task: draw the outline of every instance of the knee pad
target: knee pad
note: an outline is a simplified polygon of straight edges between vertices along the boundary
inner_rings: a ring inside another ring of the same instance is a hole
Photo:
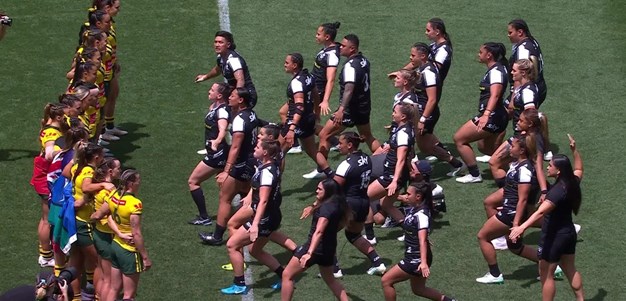
[[[352,244],[354,244],[354,243],[357,239],[361,237],[361,233],[357,233],[346,231],[344,233],[348,241]]]

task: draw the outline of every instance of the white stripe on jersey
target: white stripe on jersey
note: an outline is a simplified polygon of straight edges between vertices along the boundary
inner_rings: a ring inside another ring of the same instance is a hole
[[[243,132],[245,127],[245,123],[243,119],[238,115],[233,119],[232,126],[232,131],[235,132]]]
[[[418,230],[427,229],[429,228],[429,219],[427,215],[425,214],[423,210],[420,210],[416,215],[418,219]]]
[[[293,78],[291,82],[291,88],[293,92],[293,94],[300,93],[304,92],[303,91],[303,87],[301,82],[296,78]]]
[[[434,59],[437,63],[442,64],[444,64],[445,61],[449,55],[448,51],[445,48],[445,46],[443,46],[437,49]]]
[[[327,52],[327,67],[337,67],[339,63],[339,58],[334,51],[330,52]]]
[[[229,119],[229,115],[227,109],[226,111],[225,107],[221,107],[223,108],[219,108],[217,113],[218,119]]]
[[[335,171],[335,174],[345,178],[350,166],[350,165],[347,161],[347,160],[342,161]]]
[[[493,68],[495,69],[490,70],[489,74],[490,80],[490,84],[503,84],[503,77],[502,72],[497,69]]]
[[[526,184],[531,183],[532,177],[532,172],[525,166],[521,166],[519,169],[519,183],[522,184]]]
[[[529,89],[524,89],[521,91],[521,95],[524,106],[524,109],[531,108],[535,108],[534,99],[534,92]]]
[[[356,80],[356,70],[352,67],[351,62],[352,64],[352,60],[351,60],[344,66],[343,71],[343,75],[342,73],[344,83],[350,83],[348,82],[354,83]]]
[[[397,145],[398,147],[403,146],[408,146],[409,144],[409,136],[407,132],[403,129],[397,132]]]
[[[422,73],[423,78],[424,76],[424,86],[427,87],[436,86],[437,82],[436,78],[436,74],[432,71],[431,72],[430,67],[427,67]]]
[[[268,168],[264,168],[266,169],[263,169],[260,177],[260,186],[272,186],[272,185],[274,178],[273,174],[272,174]]]
[[[242,69],[242,65],[240,60],[238,57],[234,57],[232,54],[228,56],[227,63],[231,68],[233,72]]]
[[[530,59],[530,52],[523,44],[518,47],[517,58],[517,60],[526,59]]]

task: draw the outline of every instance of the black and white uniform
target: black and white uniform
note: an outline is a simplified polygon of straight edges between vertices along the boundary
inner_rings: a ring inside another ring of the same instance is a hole
[[[419,236],[418,232],[425,229],[429,231],[430,214],[429,210],[424,206],[418,207],[407,207],[403,225],[405,241],[404,239],[405,250],[404,257],[398,264],[398,267],[408,274],[415,276],[422,277],[422,274],[418,270],[420,264],[422,263]],[[432,253],[427,239],[427,263],[429,267],[432,265]]]
[[[417,71],[421,74],[421,78],[416,86],[415,91],[418,98],[418,105],[419,115],[422,116],[426,107],[428,99],[426,88],[435,87],[437,90],[435,107],[424,123],[424,133],[433,134],[435,126],[440,116],[439,103],[442,92],[442,82],[437,66],[432,62],[430,61],[420,66]]]
[[[505,178],[505,185],[503,188],[504,201],[501,209],[497,212],[496,217],[499,221],[512,228],[516,212],[519,199],[519,184],[531,184],[531,190],[529,193],[528,200],[532,199],[538,185],[535,168],[533,162],[530,160],[523,160],[525,161],[511,163]],[[524,216],[520,222],[526,219],[526,212],[523,212]]]
[[[415,136],[411,122],[396,128],[396,130],[392,132],[387,143],[390,147],[390,148],[385,158],[383,175],[376,180],[386,189],[392,181],[394,177],[398,157],[397,152],[398,148],[404,146],[408,147],[407,157],[405,159],[406,163],[401,173],[401,177],[397,182],[399,187],[403,187],[409,176],[408,167],[410,163],[410,159],[414,152]]]
[[[215,107],[210,110],[205,117],[204,121],[205,125],[205,148],[207,153],[202,162],[204,162],[207,166],[218,169],[223,169],[227,160],[230,147],[224,138],[220,144],[219,144],[216,151],[213,151],[211,147],[211,141],[216,139],[219,134],[218,120],[223,120],[230,121],[230,107],[226,104],[222,104]]]
[[[300,116],[300,120],[294,131],[295,137],[303,139],[311,136],[315,134],[315,129],[316,119],[314,109],[314,105],[312,96],[312,92],[314,88],[314,79],[307,69],[303,69],[292,78],[287,89],[288,107],[287,119],[286,124],[283,128],[281,133],[283,137],[287,135],[290,125],[293,124],[293,118],[297,111]],[[304,102],[303,106],[298,107],[295,102],[294,95],[298,93],[303,93]]]
[[[505,108],[503,98],[508,82],[508,72],[505,66],[499,63],[495,63],[492,67],[488,69],[479,85],[480,91],[478,114],[471,121],[476,125],[478,125],[480,119],[487,108],[489,100],[491,96],[491,85],[498,84],[502,85],[502,89],[498,97],[498,101],[494,110],[490,113],[488,121],[483,130],[493,133],[500,133],[506,130],[506,126],[508,122],[508,114]]]
[[[260,196],[259,195],[261,187],[270,187],[271,189],[270,195],[265,208],[264,213],[260,220],[258,227],[259,231],[259,236],[268,237],[271,233],[279,228],[282,218],[282,214],[280,208],[282,201],[282,197],[280,183],[280,171],[278,166],[273,161],[272,163],[264,164],[258,167],[251,180],[252,198],[251,207],[254,213],[252,218],[248,222],[244,224],[245,229],[250,229],[253,221],[256,215],[260,200]]]
[[[528,37],[512,47],[512,54],[509,60],[510,65],[508,70],[512,70],[512,66],[517,60],[524,59],[530,59],[535,56],[538,69],[537,77],[535,81],[537,85],[537,109],[543,103],[547,95],[547,86],[543,75],[544,63],[542,53],[539,44],[535,39]],[[512,78],[511,79],[511,85],[513,85]]]
[[[347,159],[341,162],[337,168],[335,175],[343,178],[345,182],[343,188],[347,202],[353,213],[353,221],[360,223],[364,223],[369,212],[369,199],[367,195],[367,189],[370,183],[370,177],[372,169],[371,158],[360,150],[358,150],[348,155]]]
[[[317,264],[320,266],[332,266],[333,263],[337,245],[337,233],[341,227],[341,222],[345,214],[344,210],[342,209],[337,200],[331,198],[322,203],[320,207],[314,211],[310,230],[307,241],[304,245],[298,247],[294,253],[295,258],[301,258],[309,249],[313,235],[316,231],[318,220],[323,217],[327,219],[328,222],[322,234],[321,240],[317,247],[311,255],[310,259],[307,263],[307,267]]]
[[[244,137],[241,144],[238,156],[229,174],[231,176],[237,180],[242,181],[249,181],[254,171],[254,165],[252,160],[250,160],[257,142],[257,128],[259,122],[254,111],[250,108],[246,108],[236,114],[233,118],[230,132],[232,137],[236,133],[243,133]]]
[[[342,102],[346,83],[350,83],[354,84],[354,90],[348,106],[344,110],[343,118],[341,122],[344,127],[351,127],[357,125],[362,125],[369,124],[370,120],[371,103],[370,88],[370,63],[360,52],[348,60],[344,65],[340,77],[340,92],[339,97],[340,103]],[[334,121],[334,114],[332,118]]]
[[[319,95],[321,101],[325,94],[325,89],[327,80],[326,73],[326,68],[333,67],[337,68],[340,60],[339,57],[339,50],[340,46],[337,42],[336,44],[330,46],[322,49],[318,52],[315,59],[314,66],[311,73],[315,80],[315,86]]]
[[[534,82],[530,81],[525,84],[517,87],[513,93],[513,120],[514,135],[518,135],[520,131],[517,125],[521,114],[525,109],[530,108],[538,108],[537,97],[537,86]]]
[[[550,213],[546,214],[542,225],[542,229],[538,247],[538,258],[551,263],[555,263],[560,261],[562,255],[571,255],[575,254],[577,236],[572,219],[573,203],[568,197],[568,192],[564,184],[558,182],[551,187],[546,196],[545,201],[551,202],[555,207]]]
[[[256,104],[257,100],[257,93],[254,85],[252,81],[251,76],[246,63],[244,59],[237,51],[233,50],[229,50],[228,56],[224,59],[221,55],[218,54],[216,60],[218,65],[221,69],[224,80],[231,88],[235,88],[237,85],[237,81],[234,75],[235,71],[242,70],[244,74],[245,88],[251,93],[251,97],[250,105],[252,109]]]
[[[418,104],[418,98],[416,94],[412,91],[410,91],[406,93],[398,92],[394,97],[392,111],[395,110],[395,107],[400,104],[405,103],[417,106]],[[390,131],[394,131],[398,124],[393,121],[392,121]]]
[[[434,42],[430,44],[431,52],[429,56],[429,60],[437,63],[441,65],[439,68],[442,84],[446,78],[451,65],[453,54],[453,50],[452,45],[447,39],[444,43],[438,44]]]

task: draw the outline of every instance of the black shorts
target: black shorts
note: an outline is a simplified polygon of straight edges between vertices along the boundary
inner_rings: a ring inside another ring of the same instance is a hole
[[[102,82],[104,83],[104,91],[105,97],[107,97],[108,99],[110,92],[110,81],[106,81]]]
[[[501,209],[503,210],[498,210],[496,217],[498,220],[509,227],[513,227],[513,221],[515,217],[516,213],[514,211],[506,209]],[[525,221],[525,218],[526,214],[524,214],[524,215],[520,221],[521,222]]]
[[[362,106],[364,107],[352,108],[348,108],[344,109],[343,117],[341,121],[341,125],[345,127],[351,127],[363,125],[366,125],[370,123],[370,114],[371,110],[370,106]],[[334,113],[329,120],[335,121]]]
[[[249,160],[239,163],[235,164],[231,169],[229,175],[230,176],[239,181],[244,182],[249,182],[251,178],[254,173],[254,167]]]
[[[258,96],[256,90],[254,89],[249,89],[248,87],[248,90],[250,94],[250,108],[254,108],[256,105],[258,100]]]
[[[506,130],[506,127],[508,123],[508,117],[505,112],[505,114],[501,114],[495,113],[497,114],[491,114],[483,130],[492,133],[500,133]],[[483,114],[479,114],[472,119],[472,122],[476,125],[478,125],[479,120],[482,115]]]
[[[307,261],[306,267],[308,268],[316,264],[324,267],[333,266],[334,260],[335,252],[331,252],[333,253],[328,253],[324,254],[316,253],[311,254],[311,258]],[[296,249],[293,256],[299,259],[308,252],[309,247],[308,243],[304,245],[300,246]]]
[[[217,169],[222,169],[225,167],[226,161],[228,157],[229,151],[229,147],[225,147],[221,149],[217,149],[219,150],[214,153],[210,146],[206,149],[207,155],[203,158],[202,162],[208,166]]]
[[[424,123],[424,129],[423,134],[432,134],[434,133],[434,129],[440,117],[440,111],[438,107],[437,106],[430,116],[426,120]],[[419,112],[420,117],[421,116],[423,112]]]
[[[348,197],[346,200],[348,204],[352,211],[353,216],[352,217],[352,221],[360,223],[364,223],[366,219],[370,209],[370,203],[368,197]]]
[[[422,277],[422,273],[418,271],[418,268],[421,263],[421,258],[417,257],[417,258],[413,257],[409,258],[405,258],[401,260],[398,264],[398,267],[402,270],[408,274],[413,276]],[[429,247],[427,257],[427,263],[430,268],[432,265],[432,253]]]
[[[381,208],[380,199],[370,200],[370,208],[372,211],[374,215],[382,210]]]
[[[540,260],[544,260],[551,263],[556,263],[560,261],[562,255],[571,255],[575,254],[577,239],[577,235],[575,231],[571,231],[570,233],[561,233],[549,235],[542,233],[539,242],[537,252],[538,257]]]
[[[260,237],[270,237],[271,233],[279,229],[282,219],[282,215],[275,216],[265,217],[260,220],[258,227]],[[247,230],[251,229],[252,224],[252,219],[246,223],[242,226]]]
[[[299,125],[295,127],[294,133],[294,137],[300,139],[304,139],[313,136],[315,133],[316,120],[314,115],[306,117],[302,117],[299,122]],[[281,129],[281,136],[285,137],[289,130],[290,125],[289,122]]]
[[[408,171],[405,167],[403,171],[401,174],[400,179],[398,179],[397,184],[397,189],[395,190],[399,191],[402,188],[406,188],[407,181],[409,177]],[[383,173],[383,175],[379,177],[378,177],[377,181],[386,189],[391,183],[393,179],[393,175],[388,175],[390,174]]]

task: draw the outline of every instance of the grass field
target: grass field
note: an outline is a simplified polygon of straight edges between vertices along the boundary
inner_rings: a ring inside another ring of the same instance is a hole
[[[353,32],[361,37],[361,50],[372,61],[373,125],[375,137],[386,139],[382,126],[389,122],[391,99],[396,91],[384,75],[407,62],[411,43],[427,40],[422,33],[427,20],[435,15],[445,20],[454,45],[454,60],[444,88],[437,134],[447,144],[458,127],[475,114],[479,81],[485,70],[476,60],[477,49],[485,41],[499,41],[508,46],[506,23],[517,16],[527,20],[544,53],[548,98],[542,109],[550,116],[550,132],[554,150],[568,154],[566,132],[575,136],[585,162],[582,209],[575,221],[583,226],[577,250],[577,265],[582,275],[588,300],[626,300],[623,238],[626,194],[622,180],[626,175],[626,165],[620,154],[624,147],[626,84],[626,7],[618,1],[532,1],[520,8],[503,1],[488,2],[448,1],[427,2],[401,1],[273,1],[231,1],[231,26],[240,52],[246,58],[259,93],[258,115],[275,121],[289,77],[282,71],[285,54],[296,51],[303,53],[308,67],[319,47],[313,41],[318,24],[338,20],[342,22],[338,37]],[[229,260],[225,249],[200,245],[196,232],[202,229],[185,224],[196,212],[185,181],[200,157],[194,152],[202,146],[207,83],[193,84],[194,76],[213,67],[212,36],[219,27],[216,3],[210,1],[190,0],[181,2],[136,0],[122,2],[122,10],[117,19],[122,84],[116,121],[132,133],[109,147],[124,165],[139,168],[144,182],[139,195],[144,202],[144,232],[154,268],[142,275],[138,300],[237,300],[241,297],[222,297],[218,289],[231,283],[233,275],[218,268]],[[36,229],[39,213],[38,198],[29,184],[43,104],[54,101],[67,84],[64,78],[77,41],[77,31],[86,14],[87,1],[36,1],[4,0],[0,7],[14,18],[14,24],[0,44],[0,119],[4,122],[0,134],[0,291],[32,281],[38,270]],[[448,212],[436,222],[432,238],[435,259],[428,284],[462,300],[539,300],[540,289],[535,265],[505,252],[497,253],[506,282],[500,286],[483,286],[473,280],[488,270],[474,237],[485,220],[482,199],[495,188],[490,180],[474,185],[461,185],[445,177],[446,165],[437,163],[434,176],[445,189]],[[305,241],[310,221],[298,221],[300,209],[311,201],[315,183],[300,177],[315,166],[305,155],[289,155],[283,183],[283,231],[300,243]],[[354,248],[345,244],[341,234],[338,252],[345,275],[343,282],[353,300],[382,300],[379,278],[365,275],[369,262]],[[313,268],[297,283],[296,300],[331,300],[331,295]],[[389,267],[402,257],[403,246],[394,239],[400,231],[380,229],[378,251]],[[254,299],[279,299],[269,288],[275,275],[253,262]],[[217,209],[217,188],[211,180],[203,186],[211,214]],[[557,300],[570,300],[572,296],[566,281],[557,282]],[[415,298],[405,282],[397,287],[400,300]],[[274,245],[268,247],[285,264],[290,256]],[[527,243],[537,243],[537,230],[527,233]],[[331,165],[335,166],[341,158],[333,153]]]

